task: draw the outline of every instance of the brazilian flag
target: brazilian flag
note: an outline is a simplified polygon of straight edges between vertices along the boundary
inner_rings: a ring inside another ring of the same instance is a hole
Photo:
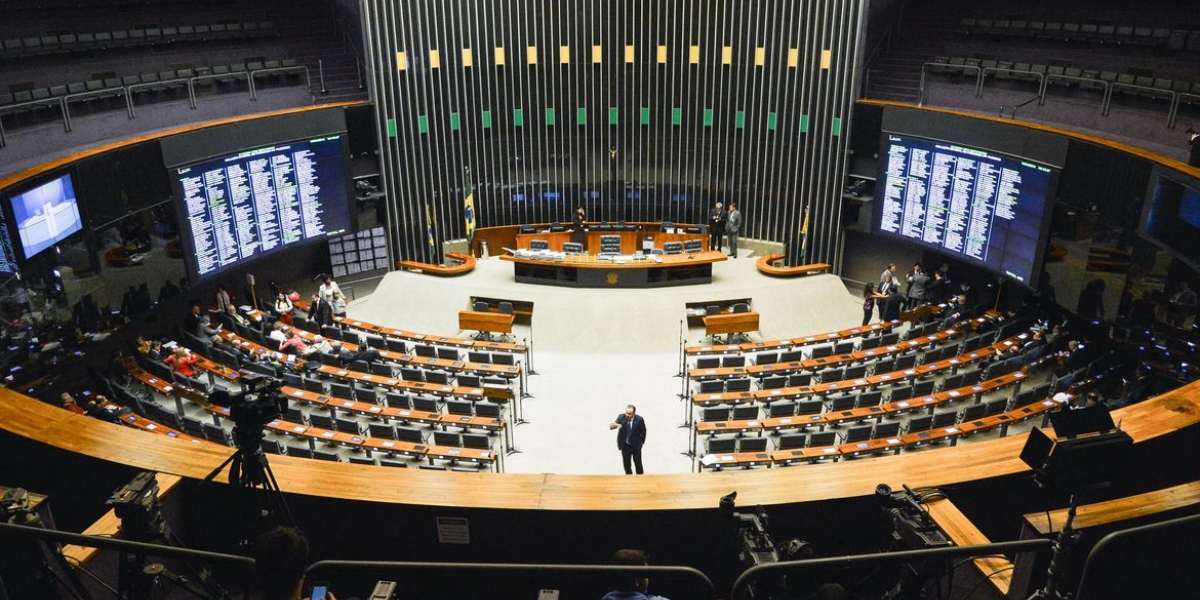
[[[465,233],[469,248],[473,240],[473,234],[476,228],[476,218],[474,198],[474,189],[472,181],[470,167],[464,168],[464,190],[463,213],[465,228]]]

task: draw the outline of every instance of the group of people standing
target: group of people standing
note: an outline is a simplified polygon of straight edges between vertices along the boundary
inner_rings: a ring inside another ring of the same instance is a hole
[[[925,304],[942,302],[953,299],[965,304],[969,299],[959,298],[967,288],[956,290],[952,287],[949,264],[945,263],[931,274],[926,271],[922,263],[916,261],[903,280],[908,284],[905,292],[901,293],[902,281],[897,274],[898,268],[895,263],[889,263],[880,275],[878,286],[869,282],[863,288],[863,326],[870,322],[873,312],[878,308],[879,320],[885,321],[899,320],[901,311],[914,309]]]
[[[736,259],[738,248],[738,238],[743,222],[742,214],[735,203],[730,203],[728,209],[724,208],[723,204],[718,202],[710,212],[708,218],[709,246],[710,250],[722,251],[722,238],[728,238],[728,256]]]

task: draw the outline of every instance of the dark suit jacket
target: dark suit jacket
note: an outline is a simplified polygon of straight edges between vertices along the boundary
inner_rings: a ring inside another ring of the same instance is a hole
[[[627,445],[626,439],[627,429],[628,428],[626,415],[622,412],[614,421],[620,426],[617,430],[617,442],[618,448],[623,450],[630,446],[633,449],[640,449],[644,443],[646,438],[646,427],[645,422],[642,416],[635,414],[633,420],[631,438]]]

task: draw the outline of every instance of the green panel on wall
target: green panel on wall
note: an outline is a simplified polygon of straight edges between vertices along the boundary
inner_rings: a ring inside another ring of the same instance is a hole
[[[450,127],[452,131],[459,131],[461,127],[460,122],[460,117],[459,113],[453,112],[450,116]]]
[[[556,121],[556,114],[554,108],[547,108],[545,111],[545,118],[547,126],[554,126]]]
[[[800,133],[808,133],[809,129],[809,115],[803,113],[800,118]]]
[[[706,108],[704,111],[703,122],[704,127],[712,127],[714,119],[714,113],[713,109]]]
[[[423,134],[427,134],[429,130],[428,117],[424,115],[418,116],[418,127],[419,133]]]
[[[388,138],[395,138],[397,134],[396,124],[394,119],[386,119]]]
[[[619,122],[619,111],[617,107],[609,107],[609,125],[617,125]]]
[[[490,110],[483,110],[481,116],[482,125],[484,129],[490,129],[492,126],[492,115]]]
[[[745,129],[745,111],[736,111],[735,116],[735,129]]]
[[[641,107],[640,115],[640,119],[641,125],[649,125],[651,116],[649,107]]]
[[[523,109],[519,108],[513,109],[513,123],[514,127],[523,127]]]
[[[679,107],[674,107],[672,110],[672,125],[677,126],[681,125],[682,119],[682,109]]]
[[[832,137],[839,137],[841,132],[842,126],[842,119],[839,117],[834,117],[832,125]]]
[[[769,131],[773,131],[777,129],[777,113],[773,112],[769,112],[767,119],[767,128]]]
[[[587,125],[588,121],[588,111],[586,107],[578,107],[577,110],[577,121],[578,125]]]

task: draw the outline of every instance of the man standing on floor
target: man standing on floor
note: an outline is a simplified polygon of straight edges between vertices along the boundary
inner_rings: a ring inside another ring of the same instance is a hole
[[[708,217],[709,237],[709,250],[714,250],[721,251],[722,247],[722,240],[724,236],[727,214],[719,201],[710,212]]]
[[[626,474],[633,474],[635,470],[631,469],[631,459],[638,475],[643,474],[642,453],[642,448],[646,438],[646,426],[643,417],[636,414],[636,407],[631,404],[626,407],[625,412],[619,415],[610,425],[610,430],[618,430],[617,439],[617,445],[621,451]]]
[[[725,225],[725,230],[728,237],[729,253],[729,257],[733,258],[737,258],[738,242],[738,236],[742,220],[742,215],[735,204],[730,202],[729,209]]]

